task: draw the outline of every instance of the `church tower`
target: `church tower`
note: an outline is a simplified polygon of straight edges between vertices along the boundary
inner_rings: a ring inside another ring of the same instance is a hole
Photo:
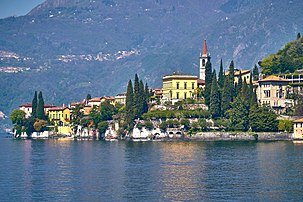
[[[204,40],[203,47],[202,51],[200,55],[200,74],[199,79],[200,79],[205,81],[205,70],[206,64],[211,58],[209,53],[208,52],[207,47],[206,40]]]

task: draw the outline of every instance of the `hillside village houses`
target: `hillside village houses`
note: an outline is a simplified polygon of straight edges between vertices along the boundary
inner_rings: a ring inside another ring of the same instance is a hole
[[[151,89],[153,95],[151,96],[152,100],[160,100],[162,104],[168,101],[173,104],[178,101],[190,98],[193,99],[197,99],[197,89],[203,89],[205,85],[205,73],[206,63],[211,60],[211,58],[207,48],[206,40],[204,40],[203,47],[200,55],[199,76],[184,74],[176,72],[170,75],[163,76],[162,81],[162,88]],[[270,106],[279,114],[283,112],[294,105],[293,100],[288,97],[289,93],[293,92],[295,86],[297,91],[302,91],[303,75],[298,77],[292,77],[289,80],[289,76],[276,76],[272,75],[253,82],[259,104],[265,104]],[[54,122],[55,127],[57,127],[59,133],[67,134],[71,134],[71,114],[77,105],[81,104],[85,107],[81,109],[84,115],[89,115],[92,108],[100,106],[102,102],[109,101],[111,105],[120,104],[125,105],[126,101],[126,94],[122,93],[115,96],[109,96],[97,97],[81,101],[83,102],[73,102],[67,107],[64,106],[58,107],[51,105],[45,105],[45,114],[48,116],[49,120]],[[251,70],[245,70],[235,69],[234,83],[238,83],[240,77],[248,83],[251,81]],[[25,112],[27,117],[29,117],[31,113],[31,104],[20,105],[19,109]],[[225,76],[229,74],[229,72],[225,72]],[[294,84],[295,82],[296,85],[289,85],[290,83]]]

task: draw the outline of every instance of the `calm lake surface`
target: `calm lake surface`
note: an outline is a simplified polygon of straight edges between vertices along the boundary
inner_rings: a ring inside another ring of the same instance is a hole
[[[29,140],[14,140],[6,138],[4,134],[0,134],[0,201],[134,201],[184,201],[219,200],[294,201],[303,201],[303,145],[295,145],[291,142],[148,142],[142,143],[124,142],[80,141],[67,141],[45,140],[41,141]]]

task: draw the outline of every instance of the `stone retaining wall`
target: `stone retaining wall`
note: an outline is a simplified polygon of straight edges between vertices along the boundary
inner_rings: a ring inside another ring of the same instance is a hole
[[[239,132],[201,132],[194,135],[186,135],[184,138],[188,140],[192,140],[211,141],[256,141],[254,140],[263,141],[275,141],[288,140],[292,140],[292,133],[268,132]]]

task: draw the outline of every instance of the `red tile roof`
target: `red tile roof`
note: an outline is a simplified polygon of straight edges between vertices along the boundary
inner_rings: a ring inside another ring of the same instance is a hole
[[[270,76],[269,76],[263,79],[258,81],[259,82],[265,82],[269,81],[280,82],[290,82],[288,80],[277,76],[272,75]]]

